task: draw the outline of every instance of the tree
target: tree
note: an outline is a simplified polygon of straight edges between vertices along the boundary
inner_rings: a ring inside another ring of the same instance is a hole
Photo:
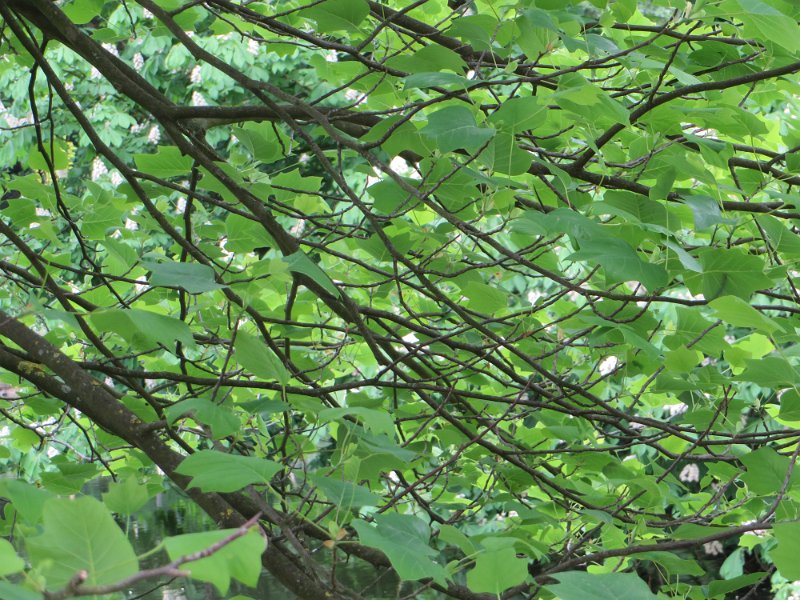
[[[203,557],[192,577],[209,578],[224,592],[232,576],[252,585],[262,565],[299,598],[371,598],[338,579],[344,560],[397,574],[404,594],[436,598],[721,598],[732,592],[788,597],[795,588],[800,481],[795,474],[800,420],[797,263],[798,73],[800,69],[800,6],[781,0],[615,0],[545,0],[444,2],[159,0],[1,0],[4,200],[0,206],[0,370],[6,443],[0,462],[19,479],[0,482],[6,506],[0,555],[0,596],[58,598],[123,589],[130,578],[179,574]],[[227,531],[168,540],[169,565],[145,574],[111,514],[130,515],[151,495],[157,469]],[[115,482],[103,501],[76,493],[91,479],[111,476]]]

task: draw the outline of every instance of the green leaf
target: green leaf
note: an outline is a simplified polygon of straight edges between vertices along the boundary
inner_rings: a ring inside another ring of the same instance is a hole
[[[533,96],[513,98],[503,103],[489,118],[489,122],[497,129],[514,135],[524,131],[532,130],[541,126],[545,121],[547,113],[547,107],[543,105],[537,97]]]
[[[255,221],[236,214],[232,214],[227,217],[225,224],[226,238],[225,245],[226,250],[236,253],[250,252],[259,247],[276,247],[274,240],[265,230],[261,224]]]
[[[520,35],[517,41],[524,52],[531,60],[549,51],[559,42],[561,32],[551,17],[549,11],[533,8],[522,13],[522,17],[517,19],[516,24],[520,31]]]
[[[611,98],[601,87],[590,82],[576,72],[564,76],[560,79],[558,92],[554,95],[558,105],[564,109],[582,117],[585,121],[594,123],[600,120],[606,123],[614,123],[627,124],[629,120],[628,112],[620,102]]]
[[[132,515],[146,504],[150,498],[151,494],[147,486],[138,483],[135,477],[131,476],[120,482],[111,482],[107,492],[103,494],[103,503],[112,511],[124,515]]]
[[[526,211],[511,223],[511,227],[512,231],[531,236],[539,236],[546,235],[549,229],[543,220],[544,215],[537,211]]]
[[[384,410],[375,409],[359,406],[354,406],[350,407],[340,407],[324,409],[316,415],[321,421],[332,420],[340,420],[347,416],[353,416],[358,417],[366,428],[372,431],[376,434],[390,436],[394,434],[395,427],[394,422],[390,415]]]
[[[107,237],[101,242],[108,252],[109,261],[113,264],[114,268],[120,273],[124,273],[135,264],[138,258],[137,252],[130,246],[120,241]]]
[[[788,389],[780,396],[780,403],[779,418],[786,421],[800,421],[800,393],[795,389]]]
[[[389,214],[399,210],[413,206],[416,202],[415,198],[405,190],[396,181],[387,178],[377,182],[367,188],[370,195],[374,200],[373,206],[376,211],[385,214]]]
[[[416,88],[423,89],[433,87],[449,85],[453,85],[466,88],[470,82],[463,76],[448,72],[440,72],[426,72],[414,73],[405,78],[404,89],[412,89]]]
[[[61,140],[53,139],[53,144],[52,149],[48,141],[45,147],[47,155],[55,170],[63,170],[68,168],[69,164],[68,151],[65,144]],[[43,171],[48,171],[48,161],[43,153],[35,146],[30,149],[30,154],[28,158],[28,164],[29,168]]]
[[[460,38],[468,43],[475,49],[481,51],[487,51],[491,49],[492,42],[499,25],[498,21],[495,17],[485,14],[478,15],[468,15],[455,18],[452,25],[447,30],[447,35]]]
[[[467,585],[474,592],[480,593],[485,592],[500,596],[502,592],[525,581],[528,576],[528,561],[518,558],[513,546],[490,550],[479,553],[476,559],[475,567],[467,573]]]
[[[669,574],[676,575],[681,575],[683,574],[697,576],[703,575],[705,572],[697,561],[680,557],[672,553],[664,551],[650,551],[652,552],[637,553],[637,558],[644,560],[649,560],[657,563],[663,567]]]
[[[262,570],[261,556],[266,549],[266,538],[258,531],[251,531],[245,535],[234,540],[208,557],[183,564],[180,569],[190,571],[193,579],[210,582],[224,595],[228,592],[231,579],[235,579],[250,587],[256,587]],[[179,558],[208,548],[232,534],[237,530],[222,530],[169,537],[164,540],[164,545],[171,561]]]
[[[239,430],[241,426],[239,418],[224,407],[204,398],[194,398],[179,402],[165,409],[165,417],[171,422],[188,413],[193,415],[194,420],[210,426],[213,438],[220,439],[233,434]]]
[[[719,204],[715,199],[708,196],[698,195],[692,195],[682,197],[683,202],[691,208],[694,218],[695,228],[698,230],[704,230],[714,225],[735,223],[735,220],[724,219],[721,214]]]
[[[64,13],[68,16],[71,21],[76,24],[85,24],[98,16],[106,0],[75,0],[63,8]]]
[[[26,428],[20,427],[12,430],[10,436],[14,443],[14,447],[18,449],[26,452],[38,446],[40,442],[39,436],[33,431]]]
[[[142,261],[143,266],[152,272],[149,281],[150,285],[156,287],[160,286],[169,287],[182,287],[187,293],[197,294],[225,287],[214,280],[214,270],[209,266],[196,263],[166,262],[159,263],[147,261]]]
[[[173,177],[188,177],[192,166],[192,159],[188,156],[183,155],[177,147],[171,146],[163,146],[158,148],[156,154],[137,154],[133,157],[136,165],[139,170],[160,178],[165,179]]]
[[[116,524],[107,508],[98,500],[86,496],[73,499],[52,498],[44,504],[43,516],[44,522],[42,535],[26,539],[29,557],[34,567],[41,570],[47,581],[47,589],[57,589],[66,585],[76,573],[85,569],[88,574],[86,585],[100,585],[112,583],[132,575],[138,571],[138,562],[135,554],[125,535]]]
[[[282,465],[270,460],[256,457],[236,455],[209,450],[201,450],[185,458],[176,469],[177,473],[192,477],[191,487],[199,488],[204,492],[234,492],[252,484],[262,485],[268,484],[274,475],[282,469]]]
[[[247,123],[241,127],[234,127],[232,130],[235,136],[248,150],[255,159],[265,164],[272,163],[282,158],[289,148],[289,142],[280,133],[276,133],[276,129],[271,123]]]
[[[111,203],[99,202],[92,206],[91,210],[85,215],[81,221],[81,231],[89,240],[101,240],[105,242],[110,229],[120,228],[124,221],[121,211]]]
[[[690,523],[684,523],[677,528],[673,534],[676,539],[698,539],[713,535],[722,534],[727,533],[725,528],[701,525]]]
[[[416,453],[408,448],[400,447],[393,438],[386,435],[376,435],[363,431],[359,433],[359,443],[369,452],[373,455],[386,455],[396,458],[399,462],[406,463],[410,462],[416,457]]]
[[[188,347],[194,347],[194,340],[189,326],[178,319],[148,311],[137,309],[123,309],[113,308],[89,313],[89,319],[93,326],[102,331],[112,331],[136,346],[143,347],[151,346],[155,344],[162,344],[168,347],[178,341]]]
[[[782,487],[790,470],[790,458],[786,456],[781,456],[773,449],[769,447],[763,447],[749,453],[740,459],[748,471],[742,475],[741,479],[752,493],[760,495],[769,495],[776,494]],[[792,482],[800,478],[797,473],[792,472]]]
[[[435,43],[430,43],[411,54],[406,54],[392,57],[387,60],[387,65],[410,73],[440,72],[444,70],[449,70],[455,73],[463,73],[466,68],[466,64],[459,54],[450,49]]]
[[[557,573],[551,576],[558,580],[560,584],[544,586],[545,588],[554,594],[561,600],[585,600],[589,597],[593,600],[656,600],[657,596],[652,593],[645,582],[634,573],[617,573],[595,574],[578,571],[573,572]]]
[[[324,1],[300,12],[301,16],[316,20],[320,30],[331,32],[336,31],[358,31],[358,27],[369,14],[369,6],[366,0],[324,0]]]
[[[790,580],[795,580],[800,579],[800,563],[797,559],[800,554],[800,523],[796,522],[787,522],[783,523],[776,523],[773,530],[777,543],[776,547],[770,551],[770,555],[781,576]]]
[[[327,274],[301,250],[289,255],[284,257],[283,261],[287,264],[290,271],[304,274],[311,278],[324,288],[327,292],[336,297],[340,296],[339,290]]]
[[[492,167],[495,172],[510,175],[520,175],[528,171],[533,161],[532,155],[526,151],[521,149],[516,143],[514,136],[505,132],[499,132],[482,155],[482,162]]]
[[[27,522],[31,524],[37,524],[41,521],[45,503],[52,497],[51,493],[20,480],[10,480],[6,481],[0,481],[0,497],[4,497],[10,500],[18,514]]]
[[[767,356],[757,360],[751,359],[746,359],[746,369],[738,377],[745,381],[749,381],[768,388],[779,387],[789,387],[798,383],[798,376],[796,372],[789,362],[785,359],[777,356]]]
[[[469,109],[463,106],[452,106],[440,110],[429,115],[427,125],[420,131],[433,141],[437,149],[443,153],[458,149],[463,149],[471,152],[477,150],[495,135],[495,129],[480,128],[476,124],[474,115]]]
[[[59,463],[57,466],[59,471],[42,473],[41,478],[43,483],[48,490],[62,495],[77,494],[79,493],[87,481],[97,475],[98,467],[94,464],[85,464]]]
[[[727,598],[730,592],[755,584],[764,579],[767,573],[763,572],[757,572],[743,575],[727,580],[719,580],[710,582],[708,588],[708,598]]]
[[[778,219],[771,216],[766,215],[756,218],[759,224],[767,234],[771,247],[776,250],[793,257],[800,257],[800,238],[788,228]]]
[[[377,514],[374,519],[377,526],[374,527],[362,520],[355,520],[352,524],[359,536],[361,543],[376,548],[385,553],[401,580],[417,580],[430,577],[443,585],[446,575],[446,570],[432,559],[437,554],[428,544],[430,536],[430,529],[422,520],[411,515],[403,515],[395,513]]]
[[[771,335],[775,331],[780,330],[780,326],[774,321],[753,308],[751,305],[740,298],[733,296],[724,296],[715,299],[708,304],[715,312],[715,316],[721,320],[733,326],[753,328]]]
[[[743,570],[745,558],[745,549],[740,547],[735,550],[728,555],[719,570],[719,575],[726,580],[730,580],[740,576],[743,574]]]
[[[636,11],[638,2],[635,0],[618,0],[612,4],[611,8],[616,18],[621,22],[627,22]]]
[[[627,191],[605,191],[602,203],[593,203],[592,210],[598,214],[611,214],[623,216],[626,221],[658,226],[649,228],[665,233],[669,231],[670,221],[677,221],[673,218],[671,219],[669,214],[660,202],[647,199]]]
[[[541,223],[549,235],[565,233],[582,242],[597,238],[610,239],[609,233],[595,221],[578,212],[564,208],[559,208],[544,215],[537,211],[527,211],[528,217]]]
[[[646,262],[624,241],[616,238],[606,237],[602,239],[593,239],[582,242],[580,250],[569,256],[568,260],[590,261],[599,263],[604,269],[608,283],[615,283],[629,281],[638,281],[645,285],[651,291],[667,284],[669,278],[665,269],[659,265]]]
[[[759,0],[738,0],[738,4],[742,8],[743,12],[737,15],[743,22],[748,35],[753,35],[791,52],[798,52],[800,48],[800,27],[795,19],[781,12],[766,2]]]
[[[240,365],[260,378],[267,380],[276,380],[284,386],[289,380],[290,376],[286,368],[271,349],[266,346],[260,339],[240,331],[236,334],[235,347],[235,358]]]
[[[10,542],[4,538],[0,538],[0,577],[4,577],[22,571],[25,566],[25,561],[17,555],[16,551]]]
[[[669,371],[685,374],[691,371],[694,367],[698,365],[703,358],[701,353],[696,350],[689,349],[683,346],[667,353],[664,360],[664,366]]]
[[[312,479],[313,484],[317,486],[324,496],[336,506],[345,510],[367,506],[378,506],[381,500],[381,497],[362,486],[356,485],[347,481],[319,475],[314,475]]]
[[[702,293],[708,301],[729,294],[747,301],[755,291],[772,286],[772,280],[764,274],[764,262],[760,257],[747,254],[737,249],[705,248],[698,252],[698,259],[703,268],[703,273],[692,273],[686,276],[685,281],[693,293]]]
[[[458,548],[465,554],[469,555],[477,552],[475,546],[468,536],[467,536],[456,527],[448,524],[441,524],[439,527],[439,533],[438,538],[442,541]]]
[[[0,597],[4,600],[43,600],[44,596],[40,593],[26,588],[3,581],[0,581]]]
[[[36,200],[35,204],[49,210],[56,210],[56,197],[51,187],[40,182],[36,175],[30,175],[23,177],[14,177],[9,185],[10,189],[19,191],[22,195],[22,199],[27,198]],[[27,212],[32,205],[25,202],[18,202],[20,205],[18,210]]]
[[[503,290],[475,281],[469,281],[462,289],[462,293],[469,300],[468,307],[472,310],[486,314],[494,314],[507,308],[508,302],[507,294]]]

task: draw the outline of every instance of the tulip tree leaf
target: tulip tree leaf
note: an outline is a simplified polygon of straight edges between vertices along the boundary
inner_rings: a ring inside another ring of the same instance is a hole
[[[325,0],[302,11],[301,15],[315,20],[321,29],[327,31],[357,31],[359,26],[369,14],[369,6],[366,0]]]
[[[702,293],[708,301],[719,297],[729,295],[737,296],[743,300],[748,300],[755,291],[768,287],[772,284],[772,280],[764,274],[764,262],[760,257],[748,255],[738,249],[728,249],[706,248],[698,252],[698,259],[703,269],[702,273],[693,273],[686,278],[687,285],[696,293]]]
[[[362,520],[355,520],[352,524],[358,533],[360,541],[364,544],[378,549],[385,553],[400,578],[404,580],[417,580],[429,577],[437,581],[443,582],[446,575],[445,569],[434,560],[436,554],[428,544],[431,529],[423,522],[415,516],[390,513],[375,516],[375,527]]]
[[[4,581],[0,581],[0,597],[6,600],[43,600],[43,594],[31,590],[18,585],[15,585]]]
[[[142,346],[161,344],[165,346],[170,346],[179,341],[187,347],[194,347],[194,340],[189,326],[179,319],[147,310],[139,309],[130,309],[126,310],[114,308],[90,313],[90,322],[102,331],[112,331],[134,344]]]
[[[238,332],[235,344],[236,354],[236,360],[244,367],[259,377],[268,380],[276,380],[284,385],[289,380],[289,373],[273,351],[257,338],[244,332]]]
[[[152,272],[149,281],[152,286],[180,287],[192,294],[202,293],[225,287],[214,280],[214,271],[210,266],[194,263],[183,263],[171,262],[167,263],[145,262],[142,264]]]
[[[377,506],[382,498],[362,486],[356,485],[349,482],[329,477],[319,475],[313,478],[313,482],[320,490],[326,498],[342,509],[356,508],[364,506]]]
[[[553,576],[560,583],[544,587],[562,600],[583,600],[588,597],[598,600],[656,600],[657,596],[652,593],[645,582],[634,573],[617,573],[595,574],[577,571],[553,574]]]
[[[474,151],[478,149],[495,135],[495,130],[491,129],[478,127],[473,114],[469,109],[463,106],[452,106],[430,114],[427,126],[423,128],[421,132],[432,140],[439,151],[446,152],[457,149],[464,149],[470,151]]]
[[[800,523],[794,522],[788,522],[786,523],[779,523],[774,526],[774,534],[777,541],[777,546],[770,553],[781,576],[791,580],[800,579],[800,565],[796,559],[800,550]]]
[[[750,327],[764,332],[770,334],[781,328],[777,323],[756,310],[742,299],[735,296],[725,296],[717,298],[709,303],[709,306],[715,310],[715,316],[732,325],[743,327]]]
[[[52,498],[45,503],[43,514],[43,532],[38,536],[29,538],[26,543],[31,562],[43,571],[49,589],[58,589],[64,586],[82,569],[88,572],[87,585],[99,585],[112,583],[138,572],[138,562],[130,543],[105,506],[93,498],[84,496],[73,499]]]
[[[151,496],[150,492],[147,485],[139,484],[135,477],[129,477],[122,481],[110,483],[108,491],[103,496],[103,501],[106,506],[114,512],[125,515],[133,515],[147,503]]]
[[[498,595],[507,589],[515,586],[526,580],[528,576],[528,561],[517,557],[514,549],[510,547],[494,549],[479,553],[476,559],[475,567],[467,573],[467,583],[470,589],[476,592],[485,592]]]
[[[768,3],[761,0],[737,0],[742,10],[741,17],[745,24],[745,28],[785,49],[795,53],[800,51],[800,27],[795,19],[778,10]]]
[[[205,492],[234,492],[252,484],[268,484],[274,475],[283,467],[274,461],[251,456],[243,456],[208,450],[203,450],[194,453],[184,459],[175,471],[180,474],[192,477],[191,486],[198,488]]]
[[[25,566],[25,561],[17,555],[17,552],[8,540],[0,538],[0,577],[4,577],[22,571]]]
[[[266,548],[266,539],[257,531],[250,531],[245,535],[234,540],[206,558],[186,563],[180,568],[190,572],[193,579],[210,582],[224,595],[228,592],[232,578],[250,587],[256,587],[262,570],[261,557]],[[233,534],[237,530],[220,530],[169,537],[163,541],[170,559],[174,560],[209,548]]]
[[[302,251],[298,251],[288,256],[284,257],[284,262],[287,264],[290,271],[303,274],[308,276],[318,283],[329,293],[335,296],[339,296],[339,292],[335,285],[324,271]]]
[[[636,253],[627,243],[622,240],[608,237],[604,239],[593,239],[583,242],[580,249],[569,257],[569,260],[596,261],[604,268],[608,282],[639,281],[650,290],[656,289],[666,284],[669,279],[666,270],[659,265],[647,262]]]
[[[192,163],[192,159],[188,156],[184,155],[177,147],[171,146],[163,146],[158,148],[157,152],[153,154],[140,154],[134,155],[134,160],[138,169],[156,177],[167,179],[173,177],[184,177],[189,173]]]

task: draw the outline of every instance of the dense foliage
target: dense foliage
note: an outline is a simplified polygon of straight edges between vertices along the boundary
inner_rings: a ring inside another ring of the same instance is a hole
[[[378,598],[372,583],[392,572],[398,597],[615,599],[759,597],[797,598],[800,586],[800,478],[795,472],[800,436],[800,238],[799,185],[800,5],[790,0],[465,0],[193,0],[0,0],[0,142],[0,427],[0,496],[6,503],[0,529],[0,598],[27,599],[124,593],[134,582],[189,573],[227,593],[232,578],[253,587],[263,566],[298,598]],[[219,531],[169,537],[159,567],[144,571],[130,543],[130,520],[163,485],[163,474],[219,524]],[[341,576],[354,567],[373,570],[363,586]],[[108,493],[91,495],[85,484],[109,477]]]

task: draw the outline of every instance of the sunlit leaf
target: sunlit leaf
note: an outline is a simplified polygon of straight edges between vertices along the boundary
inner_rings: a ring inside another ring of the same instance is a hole
[[[185,177],[191,167],[192,162],[191,158],[183,154],[177,147],[171,146],[163,146],[158,148],[157,152],[153,154],[138,154],[134,156],[135,163],[138,169],[156,177],[162,178],[179,177]]]
[[[236,360],[244,367],[259,377],[268,380],[276,380],[283,384],[288,381],[289,373],[272,350],[257,338],[243,332],[239,332],[235,341],[236,355]]]
[[[22,571],[25,566],[25,561],[17,555],[17,552],[8,540],[0,538],[0,577],[4,577]]]

